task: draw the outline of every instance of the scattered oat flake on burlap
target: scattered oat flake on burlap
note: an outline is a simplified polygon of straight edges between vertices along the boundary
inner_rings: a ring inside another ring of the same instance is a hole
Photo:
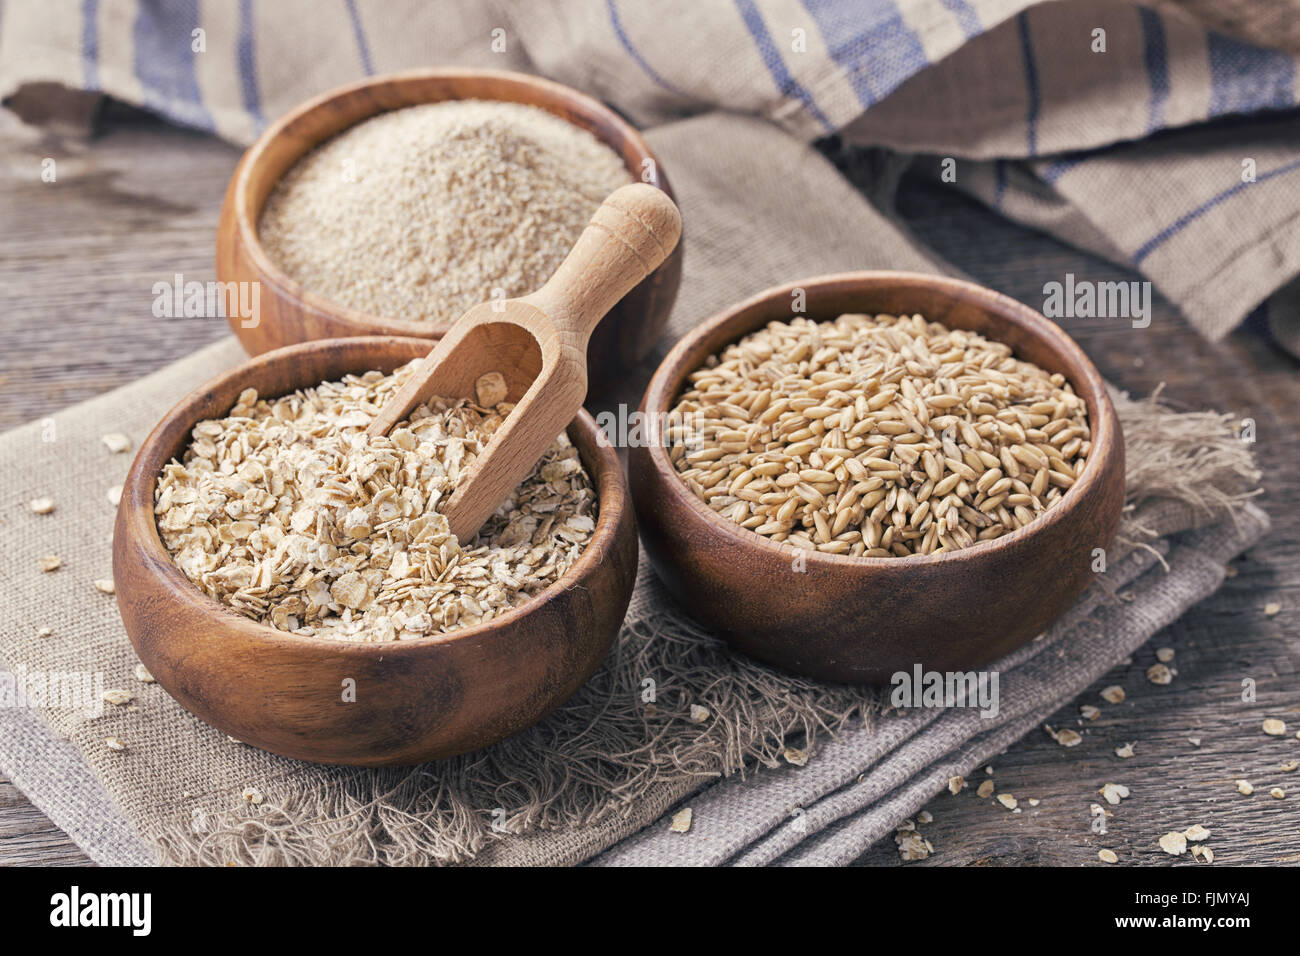
[[[50,636],[54,633],[51,627],[40,627],[36,632],[38,637],[45,638]]]
[[[679,811],[673,815],[669,828],[671,832],[684,833],[688,832],[691,828],[693,815],[691,808],[687,807]]]
[[[697,704],[690,705],[689,718],[693,723],[702,723],[708,720],[710,716],[710,712],[708,708]]]
[[[1123,702],[1126,698],[1126,694],[1123,688],[1118,685],[1111,685],[1100,691],[1100,696],[1106,701],[1113,704],[1118,704]]]
[[[131,439],[124,434],[115,432],[104,435],[101,440],[111,453],[115,454],[124,452],[130,449],[131,445]]]
[[[1265,605],[1264,610],[1264,614],[1269,617],[1277,615],[1281,609],[1281,605],[1276,602],[1270,602]]]
[[[112,751],[119,752],[124,751],[127,747],[126,743],[120,738],[115,736],[105,737],[105,744],[108,749]]]
[[[799,767],[803,767],[808,763],[809,757],[808,752],[799,748],[787,747],[783,753],[784,759],[790,764]]]
[[[1253,795],[1253,787],[1246,779],[1239,779],[1235,781],[1238,793],[1245,795]]]
[[[51,554],[42,557],[38,562],[40,570],[47,573],[58,570],[61,566],[61,558],[55,554]]]
[[[1100,709],[1092,705],[1085,704],[1080,706],[1080,712],[1083,718],[1090,721],[1096,720],[1100,714]]]
[[[1115,755],[1119,758],[1124,759],[1134,757],[1134,744],[1130,742],[1115,749]]]
[[[1159,845],[1165,852],[1174,855],[1180,855],[1186,851],[1187,847],[1187,840],[1183,833],[1179,832],[1171,831],[1160,838]]]
[[[986,798],[991,797],[995,789],[995,783],[991,780],[983,781],[977,790],[977,795],[981,798]]]
[[[1285,790],[1279,787],[1275,787],[1270,790],[1270,795],[1276,799],[1284,799],[1286,795]]]
[[[138,663],[134,669],[134,675],[139,682],[146,683],[154,683],[155,679],[151,673],[143,663]]]
[[[108,595],[112,595],[116,592],[114,582],[110,579],[97,579],[92,583],[96,590]]]
[[[957,775],[949,778],[948,783],[949,792],[954,795],[958,794],[965,788],[966,784],[964,777]]]
[[[106,497],[109,503],[115,507],[119,505],[123,491],[123,486],[120,485],[110,486],[106,493]]]
[[[1156,663],[1146,670],[1146,676],[1149,682],[1158,685],[1167,685],[1171,683],[1175,673],[1163,663]]]
[[[1118,857],[1112,850],[1106,849],[1101,849],[1098,853],[1099,858],[1103,863],[1113,864],[1118,862]]]
[[[244,800],[253,805],[260,805],[265,798],[259,789],[250,786],[243,789],[241,794]]]
[[[54,499],[44,496],[33,499],[29,503],[29,507],[32,512],[39,515],[43,515],[51,513],[55,507]]]
[[[132,696],[127,690],[113,688],[105,690],[101,696],[104,701],[115,706],[123,706],[130,703]]]
[[[1018,799],[1009,793],[998,794],[997,798],[998,802],[1008,809],[1013,811],[1018,805]]]
[[[1286,732],[1286,725],[1282,720],[1274,718],[1268,718],[1263,721],[1262,728],[1264,733],[1271,736],[1283,736]]]
[[[1099,791],[1107,802],[1112,805],[1118,805],[1122,799],[1127,798],[1130,794],[1129,788],[1123,784],[1106,783]]]
[[[1163,647],[1156,650],[1156,657],[1159,662],[1168,663],[1174,659],[1175,655],[1175,649],[1167,647]]]

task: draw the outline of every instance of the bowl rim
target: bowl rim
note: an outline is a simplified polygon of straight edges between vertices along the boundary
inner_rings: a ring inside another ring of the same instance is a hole
[[[653,160],[658,185],[672,200],[677,201],[660,160],[633,125],[601,101],[564,84],[517,71],[470,68],[438,67],[406,70],[371,77],[341,85],[302,102],[265,128],[241,159],[234,174],[231,207],[235,228],[244,253],[260,281],[268,283],[283,297],[302,303],[305,308],[374,330],[372,334],[423,337],[444,334],[451,324],[385,317],[345,306],[307,288],[276,265],[259,238],[258,223],[262,209],[251,214],[251,181],[254,170],[261,166],[272,147],[287,135],[285,131],[311,113],[326,110],[337,101],[374,87],[410,84],[437,79],[504,84],[518,90],[531,90],[544,94],[544,103],[484,97],[488,101],[521,103],[541,109],[581,129],[587,129],[546,107],[559,103],[578,108],[573,111],[599,119],[618,129],[627,144],[643,159]],[[302,157],[332,137],[373,117],[404,107],[378,108],[357,122],[311,144],[289,165],[290,170]],[[617,147],[593,130],[587,130],[600,142],[623,157]],[[423,103],[464,102],[473,96],[427,101]],[[636,178],[640,170],[628,169]]]
[[[792,554],[802,554],[807,564],[828,571],[906,569],[922,566],[959,566],[973,563],[996,551],[1012,548],[1070,518],[1101,480],[1101,453],[1123,439],[1104,378],[1083,351],[1061,328],[1032,308],[1004,294],[972,282],[931,274],[886,270],[865,270],[819,275],[770,287],[704,320],[675,344],[651,376],[642,400],[648,434],[644,447],[656,472],[669,479],[661,483],[673,504],[717,531],[736,547],[755,548],[771,557],[789,559]],[[1066,376],[1079,395],[1096,406],[1090,413],[1093,449],[1080,475],[1058,504],[1025,526],[1000,537],[942,554],[877,557],[842,555],[792,548],[721,517],[691,492],[670,461],[661,435],[662,415],[668,411],[686,377],[719,349],[705,349],[702,342],[730,322],[742,327],[721,348],[762,327],[773,319],[752,322],[749,314],[777,299],[787,299],[796,288],[808,291],[846,284],[940,289],[959,298],[978,297],[991,315],[1013,324],[1040,339],[1057,354],[1070,359],[1083,370],[1082,382]]]
[[[381,656],[416,653],[424,649],[488,637],[509,625],[517,623],[572,588],[579,587],[613,547],[621,516],[629,514],[630,495],[616,450],[600,438],[604,432],[584,407],[567,428],[579,428],[589,436],[596,473],[591,475],[599,506],[594,534],[576,560],[560,578],[524,602],[484,623],[412,639],[376,642],[349,641],[283,631],[240,614],[199,589],[173,561],[158,533],[154,504],[157,479],[163,466],[176,459],[162,448],[165,433],[179,427],[183,417],[185,437],[201,419],[194,416],[196,408],[211,392],[246,379],[248,372],[313,351],[410,343],[428,351],[435,343],[426,338],[402,336],[353,336],[294,344],[266,352],[221,373],[192,390],[168,410],[141,444],[124,483],[114,535],[114,551],[129,544],[118,539],[125,532],[139,553],[133,560],[148,567],[151,574],[160,575],[174,598],[238,631],[241,637],[262,641],[267,650],[332,650],[342,654],[370,654]],[[118,601],[127,599],[118,588]],[[362,374],[370,368],[346,374]]]

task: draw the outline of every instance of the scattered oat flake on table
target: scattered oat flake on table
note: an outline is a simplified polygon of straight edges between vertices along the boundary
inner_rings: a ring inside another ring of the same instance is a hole
[[[895,841],[898,846],[901,858],[905,861],[925,860],[934,850],[932,844],[913,828],[905,829],[900,828],[895,835]]]
[[[120,453],[129,450],[131,446],[131,439],[124,434],[115,432],[104,435],[101,440],[111,453]]]
[[[243,789],[241,794],[244,800],[253,805],[260,805],[263,801],[264,797],[260,790],[254,787],[247,787]]]
[[[670,832],[685,833],[690,830],[692,823],[692,809],[688,807],[679,811],[673,815],[670,825]]]
[[[948,783],[949,792],[954,795],[959,794],[966,785],[964,777],[957,775],[949,778]]]
[[[101,696],[104,701],[115,706],[122,706],[128,704],[132,700],[132,696],[128,691],[121,689],[106,689]]]
[[[1191,842],[1202,842],[1208,839],[1211,835],[1211,831],[1199,824],[1187,828],[1182,832],[1185,838]]]
[[[1165,852],[1171,855],[1180,855],[1186,851],[1187,847],[1187,840],[1183,833],[1171,831],[1160,838],[1159,845]]]
[[[1214,859],[1214,854],[1212,849],[1208,846],[1203,848],[1202,858],[1208,863],[1213,863]]]
[[[1265,616],[1274,616],[1280,613],[1281,605],[1275,601],[1265,604],[1264,611]]]
[[[116,507],[120,502],[123,490],[123,486],[120,485],[110,486],[106,493],[106,497],[110,504]]]
[[[993,775],[994,769],[992,765],[989,765],[984,768],[984,772],[988,775]]]
[[[1262,729],[1265,734],[1272,736],[1283,736],[1286,732],[1286,725],[1282,720],[1274,718],[1268,718],[1263,721]]]
[[[807,752],[801,749],[792,747],[786,747],[783,754],[785,760],[790,764],[799,767],[805,766],[808,762],[809,757]]]
[[[1064,747],[1074,747],[1081,743],[1083,739],[1082,735],[1072,729],[1066,728],[1059,731],[1054,731],[1050,726],[1046,726],[1045,730],[1058,744]]]
[[[1284,799],[1286,795],[1285,790],[1279,787],[1275,787],[1270,790],[1270,795],[1276,799]]]
[[[1111,685],[1100,691],[1100,696],[1106,701],[1113,704],[1118,704],[1123,702],[1126,698],[1126,694],[1123,688],[1118,685]]]
[[[121,738],[114,736],[110,736],[105,739],[105,744],[108,749],[112,751],[119,752],[123,751],[128,748],[126,744]]]
[[[1080,706],[1080,712],[1083,717],[1089,721],[1096,720],[1100,714],[1100,709],[1092,705],[1085,704]]]
[[[922,810],[917,816],[917,822],[921,824],[927,824],[933,822],[934,819],[933,814],[926,810]]]
[[[1129,788],[1123,784],[1106,783],[1099,791],[1107,802],[1112,805],[1118,805],[1122,799],[1127,798],[1130,794]]]
[[[115,587],[114,582],[110,579],[97,579],[93,582],[94,588],[104,594],[111,595],[115,593]]]
[[[1030,798],[1028,801],[1031,807],[1037,807],[1041,802],[1041,800],[1037,798]]]
[[[1158,685],[1167,685],[1171,683],[1175,673],[1163,663],[1156,663],[1146,670],[1146,678],[1152,683]]]
[[[1235,781],[1238,793],[1245,795],[1253,795],[1253,787],[1246,779],[1239,779]]]
[[[29,501],[29,507],[32,512],[39,515],[43,515],[51,513],[55,509],[55,504],[53,499],[49,497],[39,497]]]
[[[710,711],[706,707],[696,704],[690,705],[689,719],[695,723],[702,723],[708,720],[710,716]]]
[[[61,558],[55,554],[50,554],[42,557],[39,561],[39,567],[42,572],[52,572],[58,570],[61,566]]]
[[[136,679],[143,683],[154,683],[155,679],[151,673],[144,664],[138,663],[134,669],[134,675]]]
[[[1173,660],[1175,656],[1175,649],[1167,647],[1163,647],[1156,650],[1156,657],[1159,662],[1167,663]]]
[[[997,798],[998,802],[1008,809],[1013,811],[1018,805],[1018,799],[1009,793],[998,794]]]
[[[1225,569],[1225,574],[1227,578],[1235,578],[1238,574],[1238,568],[1234,565],[1228,564]]]
[[[1115,749],[1115,755],[1120,759],[1131,758],[1134,756],[1133,743],[1129,742]]]
[[[1283,762],[1280,766],[1281,772],[1292,772],[1300,768],[1300,761],[1293,761]]]
[[[977,790],[977,795],[981,798],[986,798],[991,797],[995,789],[995,783],[991,780],[983,781]]]
[[[1106,849],[1101,849],[1098,853],[1099,858],[1103,863],[1113,864],[1118,862],[1118,857],[1112,850]]]
[[[1201,744],[1201,737],[1189,737],[1188,740],[1193,746],[1199,747]]]

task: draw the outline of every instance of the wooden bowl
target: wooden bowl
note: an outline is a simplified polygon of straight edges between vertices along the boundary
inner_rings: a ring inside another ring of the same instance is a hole
[[[193,714],[241,741],[289,757],[322,762],[373,766],[416,763],[477,749],[507,737],[538,721],[576,691],[607,653],[623,620],[635,579],[637,556],[635,527],[620,463],[614,450],[600,445],[595,421],[583,411],[567,430],[596,484],[600,511],[591,544],[563,577],[535,598],[487,623],[439,635],[397,642],[353,643],[290,634],[241,616],[198,590],[172,562],[159,537],[153,513],[155,481],[165,463],[182,454],[197,421],[227,415],[240,391],[250,386],[267,398],[371,368],[389,371],[428,351],[427,339],[366,336],[297,345],[263,355],[204,384],[174,407],[141,445],[125,484],[116,520],[113,569],[120,612],[136,653],[164,688]],[[343,701],[344,681],[355,681],[355,703]]]
[[[640,410],[651,419],[652,440],[629,451],[631,483],[643,544],[659,577],[688,613],[745,652],[789,670],[825,680],[880,684],[918,664],[930,671],[963,671],[980,667],[1033,638],[1070,606],[1092,579],[1093,548],[1107,548],[1117,531],[1124,495],[1124,452],[1119,423],[1100,374],[1067,334],[1032,309],[996,292],[962,281],[907,273],[863,272],[814,278],[767,291],[707,320],[675,346],[651,379]],[[1021,530],[952,553],[898,558],[862,558],[804,552],[806,571],[794,571],[792,549],[724,519],[696,498],[674,469],[652,421],[673,407],[687,377],[717,350],[772,321],[790,319],[792,291],[805,289],[808,318],[826,320],[847,312],[920,314],[954,328],[972,330],[1012,346],[1017,356],[1065,376],[1087,403],[1093,448],[1080,477],[1057,506]]]
[[[330,301],[299,284],[276,265],[259,241],[257,224],[265,202],[278,180],[307,152],[343,130],[380,113],[413,105],[460,99],[508,101],[538,107],[587,130],[621,156],[635,180],[641,181],[645,162],[653,162],[658,184],[673,198],[664,170],[637,130],[602,103],[563,85],[519,73],[461,69],[433,69],[400,73],[354,83],[305,102],[266,129],[243,156],[228,186],[217,232],[216,273],[221,282],[260,282],[259,321],[247,328],[237,315],[227,320],[249,354],[256,355],[282,346],[325,338],[367,335],[398,335],[437,339],[449,326],[365,313]],[[596,329],[588,349],[589,389],[592,395],[607,391],[652,348],[667,321],[680,282],[683,250],[680,241],[672,256],[618,303]]]

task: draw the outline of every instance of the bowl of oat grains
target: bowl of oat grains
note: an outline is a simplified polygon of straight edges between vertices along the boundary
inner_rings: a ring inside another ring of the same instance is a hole
[[[267,353],[216,378],[180,401],[142,444],[123,489],[114,535],[114,576],[120,612],[139,659],[174,698],[197,716],[241,742],[307,761],[363,765],[411,764],[481,748],[529,726],[558,706],[590,676],[612,644],[630,599],[637,563],[636,533],[620,462],[583,411],[472,541],[457,542],[438,509],[512,406],[487,375],[474,401],[430,399],[384,437],[366,439],[365,427],[429,348],[425,338],[361,337],[306,343]]]
[[[229,183],[217,236],[217,275],[222,282],[258,283],[258,316],[228,316],[232,328],[250,354],[319,338],[381,334],[436,338],[470,306],[534,292],[550,277],[608,194],[633,181],[649,182],[673,195],[664,171],[638,131],[604,104],[564,85],[519,73],[455,69],[428,69],[372,78],[324,94],[299,106],[270,126],[244,155]],[[648,353],[665,325],[681,278],[681,244],[668,259],[619,302],[595,331],[588,350],[592,393],[604,390]]]
[[[631,483],[643,544],[658,575],[687,612],[743,651],[797,673],[840,682],[883,683],[900,670],[964,671],[982,666],[1037,636],[1076,599],[1097,573],[1117,530],[1124,496],[1124,449],[1118,421],[1100,374],[1074,342],[1054,324],[1020,302],[968,282],[910,273],[863,272],[813,278],[766,291],[706,321],[676,344],[652,378],[642,404],[650,439],[630,452]]]

